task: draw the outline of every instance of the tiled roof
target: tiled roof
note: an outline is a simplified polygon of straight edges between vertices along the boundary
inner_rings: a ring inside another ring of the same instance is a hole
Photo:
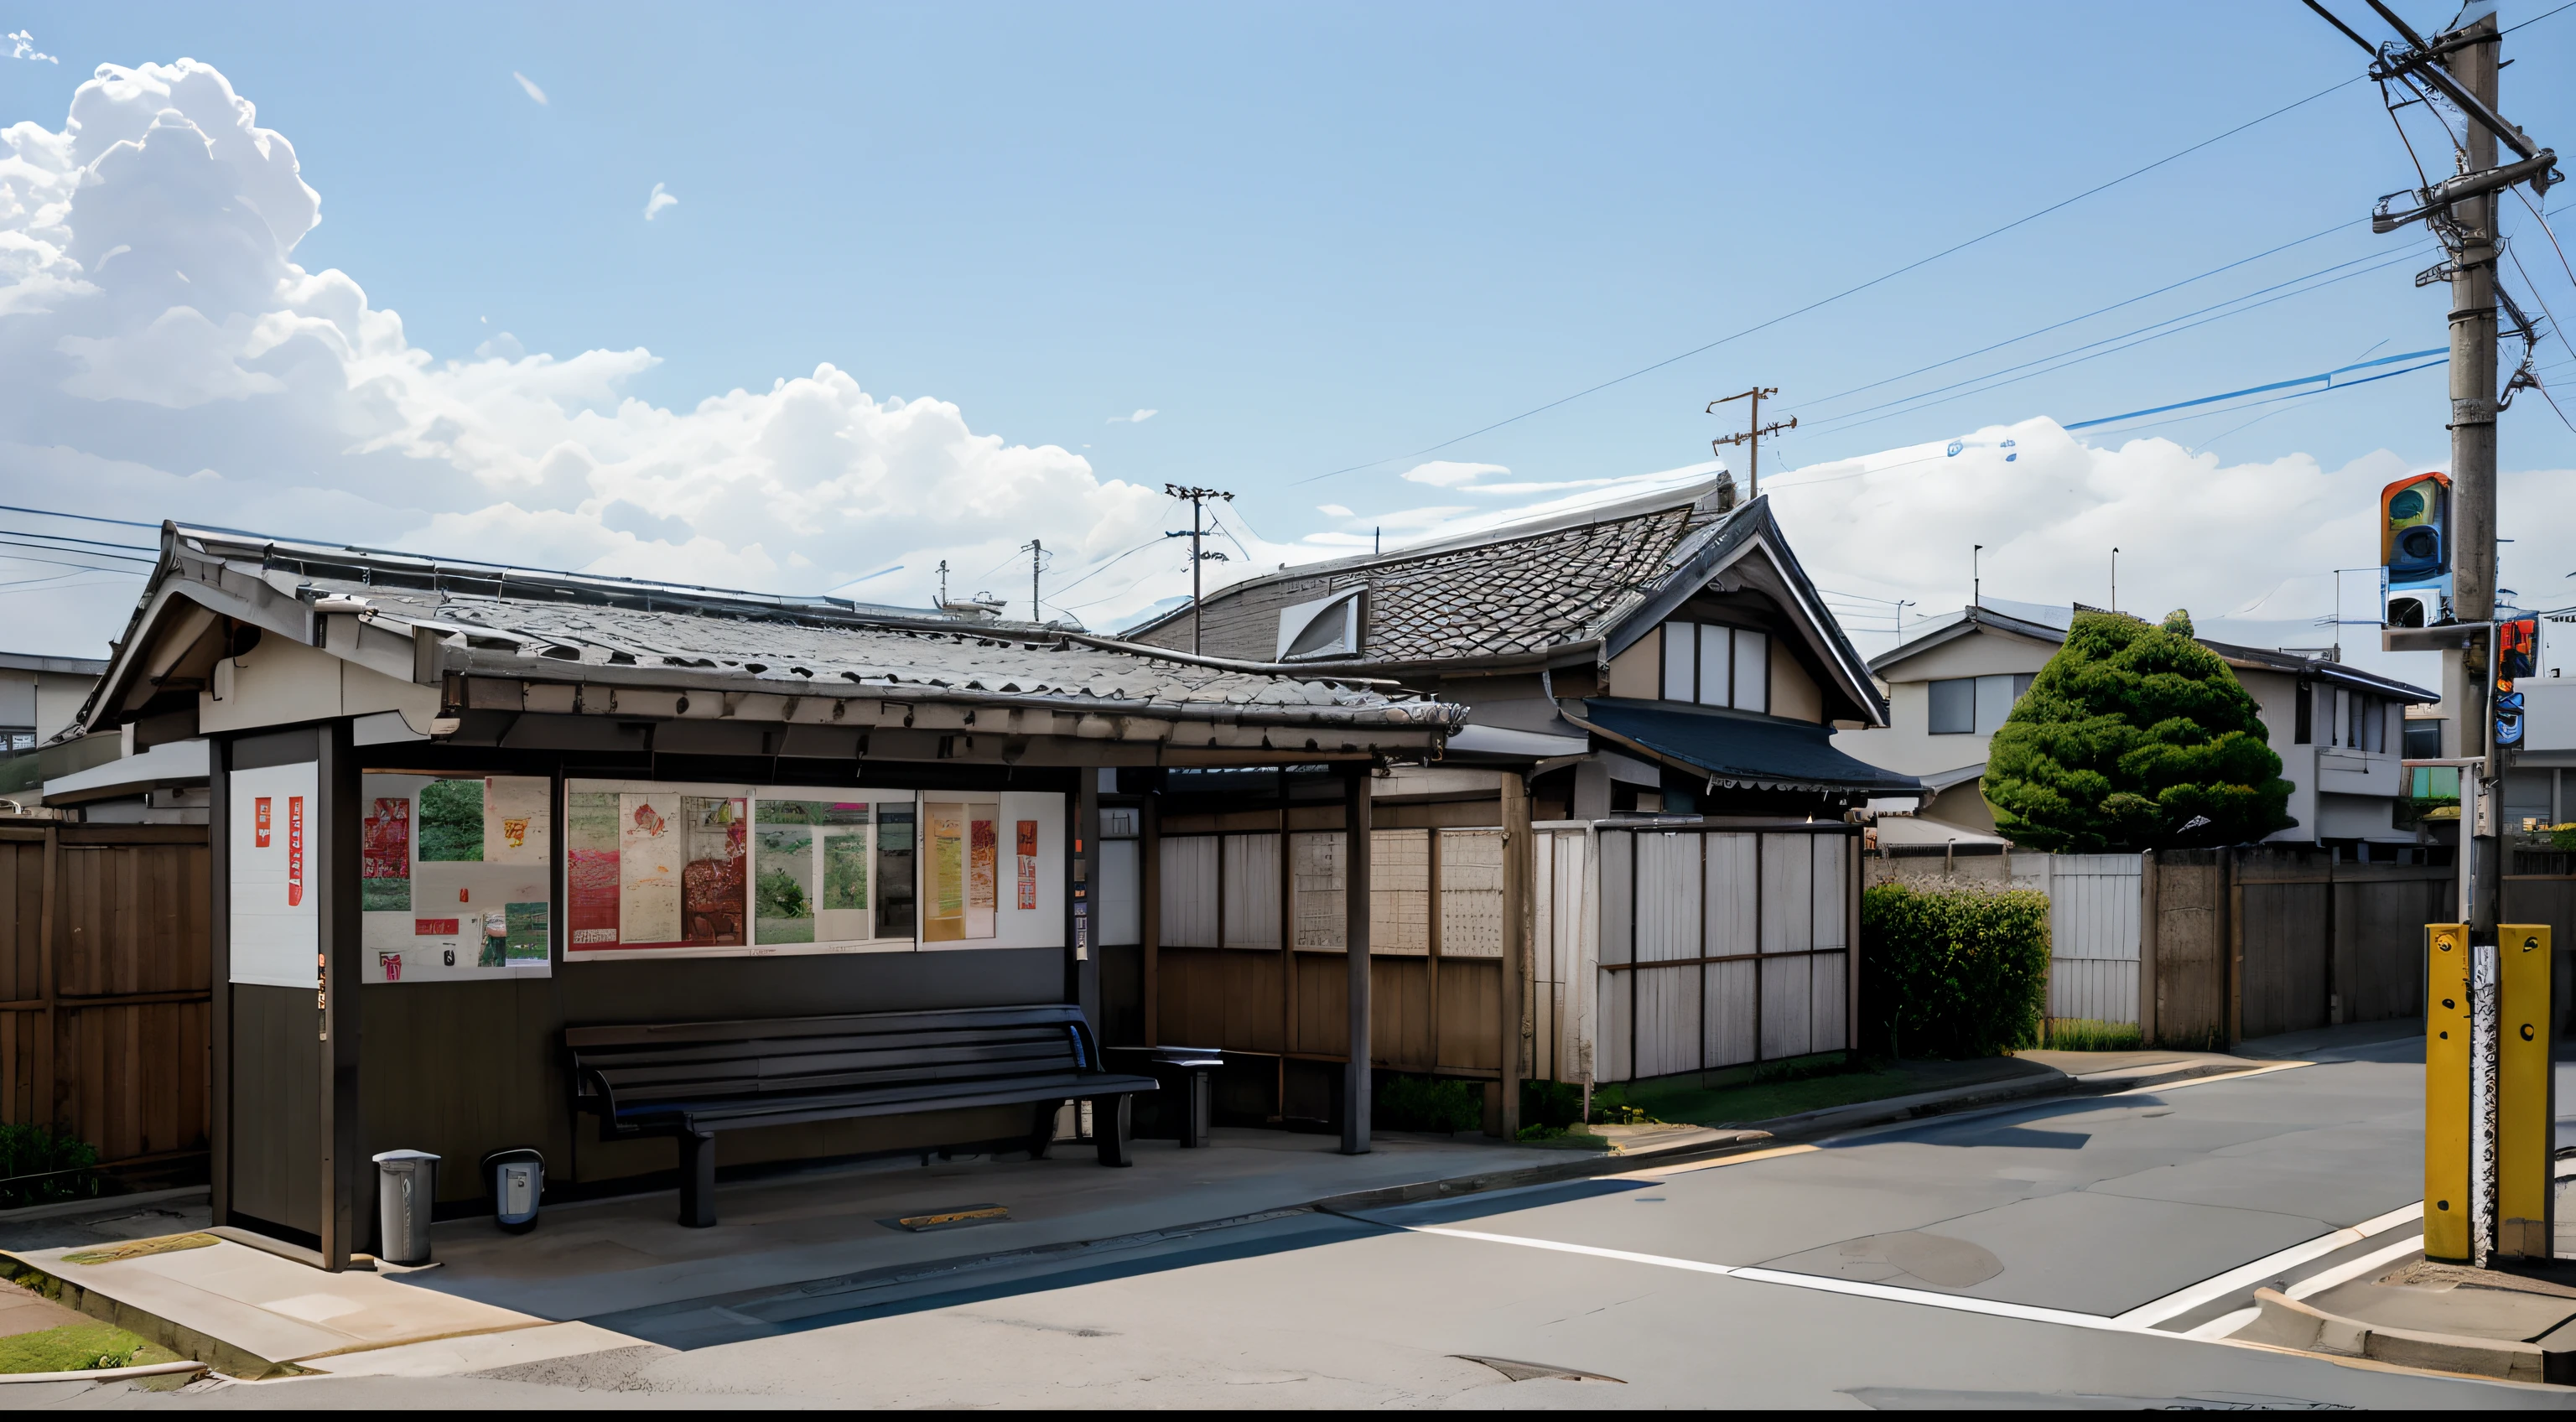
[[[1561,529],[1531,537],[1380,565],[1370,570],[1369,623],[1365,643],[1373,660],[1397,661],[1530,652],[1591,636],[1624,599],[1667,572],[1666,559],[1683,538],[1691,509],[1684,504],[1604,523]]]

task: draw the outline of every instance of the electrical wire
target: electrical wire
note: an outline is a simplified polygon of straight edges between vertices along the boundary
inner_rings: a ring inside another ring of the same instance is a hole
[[[2026,225],[2362,81],[2366,75],[2354,76],[2012,221],[1790,311],[1651,364],[1413,452],[1387,456],[1294,481],[1300,486],[1402,459],[1413,459],[1430,454],[1704,353],[1857,294]]]
[[[141,563],[150,566],[157,564],[158,558],[136,558],[126,554],[102,552],[94,553],[84,549],[63,548],[52,544],[21,542],[0,536],[0,546],[27,548],[48,552],[70,554],[97,559],[112,559],[123,562]]]
[[[117,519],[38,508],[4,505],[0,505],[0,511],[35,514],[60,518],[158,530],[163,526],[159,523]]]
[[[0,534],[12,534],[23,537],[46,539],[95,547],[158,554],[157,546],[104,542],[22,529],[0,528]]]

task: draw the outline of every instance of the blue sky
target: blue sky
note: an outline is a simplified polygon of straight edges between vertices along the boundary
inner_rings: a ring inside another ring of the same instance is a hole
[[[619,389],[670,410],[834,364],[874,396],[935,397],[1011,447],[1061,445],[1103,480],[1233,487],[1245,533],[1285,546],[1314,531],[1422,526],[1427,488],[1397,476],[1425,458],[1503,466],[1524,483],[1639,475],[1708,457],[1707,400],[1761,381],[1803,426],[1765,465],[1808,466],[2031,419],[2084,420],[2442,344],[2446,291],[2412,287],[2421,230],[2376,238],[2358,224],[2094,320],[1858,396],[1832,397],[2354,221],[2413,174],[2373,90],[2357,83],[2135,180],[1851,298],[1483,435],[1444,441],[1727,335],[2011,220],[2356,74],[2363,56],[2295,2],[2251,5],[983,6],[15,6],[6,17],[61,63],[0,62],[0,120],[60,129],[71,89],[96,65],[195,58],[215,67],[294,148],[323,215],[293,261],[347,272],[420,350],[459,361],[504,330],[529,352],[651,351]],[[2237,468],[2301,455],[2332,472],[2384,450],[2403,466],[2444,461],[2440,370],[2150,431]],[[2336,283],[2090,362],[1880,420],[1859,408],[2101,339],[2311,274]],[[2576,145],[2576,11],[2513,36],[2504,109],[2542,141]],[[2505,417],[2505,466],[2531,472],[2576,466],[2576,436],[2528,397]],[[2576,317],[2576,288],[2536,231],[2520,252],[2543,299]],[[2036,561],[2017,597],[2085,596]],[[1865,594],[1954,601],[1966,588],[1880,583]],[[354,518],[335,536],[385,538],[381,520]],[[2410,2],[2402,11],[2429,28],[2452,10]],[[920,596],[916,568],[880,587]],[[655,184],[679,200],[644,221]]]

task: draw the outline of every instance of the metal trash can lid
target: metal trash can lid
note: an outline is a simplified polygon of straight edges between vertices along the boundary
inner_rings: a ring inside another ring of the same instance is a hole
[[[374,1155],[371,1160],[379,1164],[423,1161],[438,1162],[443,1158],[431,1153],[408,1149],[398,1149]]]
[[[483,1156],[478,1164],[481,1169],[488,1171],[502,1164],[525,1163],[534,1163],[542,1168],[544,1162],[542,1153],[535,1148],[519,1147],[493,1151]]]

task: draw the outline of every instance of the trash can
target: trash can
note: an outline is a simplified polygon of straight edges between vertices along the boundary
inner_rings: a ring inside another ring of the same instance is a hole
[[[430,1230],[439,1155],[408,1149],[388,1151],[372,1157],[379,1168],[380,1243],[377,1258],[396,1265],[424,1265],[431,1262]]]
[[[481,1159],[480,1168],[492,1200],[496,1224],[506,1232],[521,1233],[535,1228],[543,1189],[544,1167],[541,1152],[532,1148],[514,1148],[492,1152]]]

